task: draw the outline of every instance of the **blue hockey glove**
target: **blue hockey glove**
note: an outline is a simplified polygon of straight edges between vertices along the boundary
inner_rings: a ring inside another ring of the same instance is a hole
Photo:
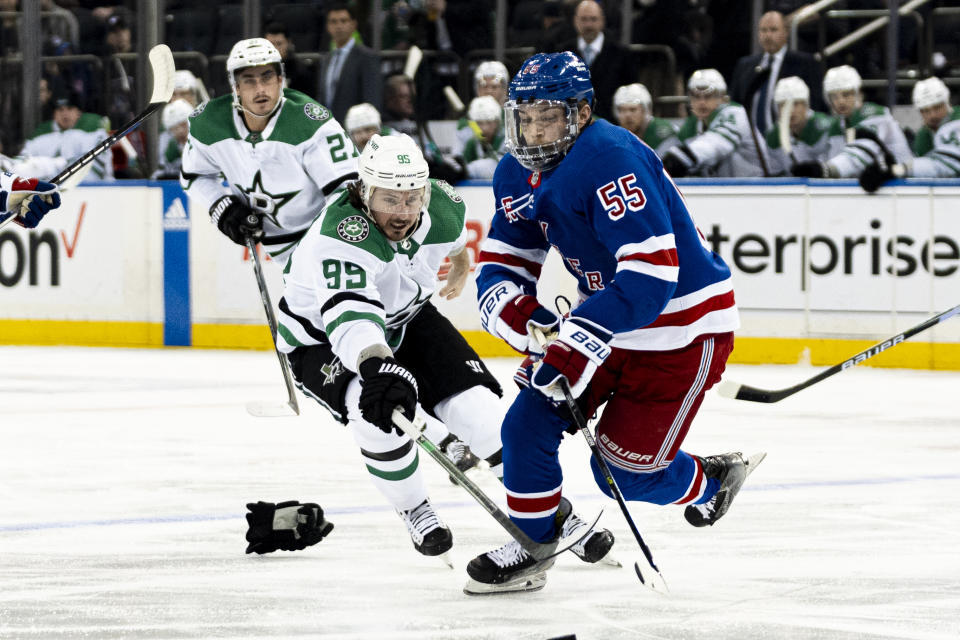
[[[33,178],[15,178],[5,204],[6,210],[17,211],[18,214],[14,222],[24,228],[35,228],[48,212],[59,207],[61,203],[59,188],[53,184]]]

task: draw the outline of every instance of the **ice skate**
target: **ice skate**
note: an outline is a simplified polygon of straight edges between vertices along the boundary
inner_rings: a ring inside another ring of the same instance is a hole
[[[555,555],[540,563],[522,548],[515,539],[499,548],[476,557],[466,567],[470,579],[464,588],[464,593],[471,595],[479,595],[523,591],[536,591],[542,589],[546,582],[546,571],[554,564]]]
[[[685,519],[692,525],[698,527],[711,526],[728,511],[733,500],[741,488],[745,480],[765,457],[765,453],[756,454],[745,459],[741,453],[736,452],[701,458],[705,475],[709,478],[718,478],[721,486],[715,495],[706,503],[687,506],[684,512]]]
[[[438,446],[448,459],[456,465],[459,470],[465,473],[469,470],[477,466],[479,462],[479,458],[472,453],[467,445],[452,434],[450,434],[440,442]],[[451,474],[449,477],[451,483],[456,484],[456,480]]]
[[[571,538],[579,540],[569,549],[582,561],[588,563],[600,563],[618,567],[622,566],[611,552],[615,539],[613,533],[604,528],[597,528],[591,529],[590,523],[584,520],[575,512],[571,511],[568,516],[563,522],[561,530],[561,538],[565,540]]]
[[[409,532],[415,548],[418,552],[426,556],[436,556],[448,566],[454,568],[446,552],[452,548],[452,534],[432,508],[429,499],[425,499],[421,504],[410,510],[398,512]]]

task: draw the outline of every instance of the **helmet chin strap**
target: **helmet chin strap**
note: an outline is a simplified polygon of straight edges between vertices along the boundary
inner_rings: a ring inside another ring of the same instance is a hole
[[[249,115],[252,117],[260,119],[268,119],[274,115],[278,111],[283,100],[283,95],[279,96],[274,107],[272,108],[270,112],[264,115],[260,115],[253,112],[243,106],[236,91],[234,91],[234,108],[241,112]]]

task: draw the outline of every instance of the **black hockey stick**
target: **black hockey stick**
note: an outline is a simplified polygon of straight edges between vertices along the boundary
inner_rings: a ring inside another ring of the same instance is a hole
[[[71,178],[82,178],[81,173],[96,157],[111,147],[152,115],[163,108],[172,96],[174,88],[175,65],[169,46],[160,43],[151,49],[148,55],[153,78],[153,90],[149,105],[132,119],[72,163],[51,180],[51,183],[65,188],[72,185]],[[0,213],[0,229],[19,215],[19,209]]]
[[[278,325],[273,309],[256,246],[256,241],[248,234],[245,239],[245,243],[251,255],[251,260],[262,302],[270,328],[274,349],[279,361],[284,381],[288,394],[288,401],[284,404],[253,402],[247,404],[246,409],[252,415],[259,417],[299,416],[299,408],[289,363],[285,355],[280,352],[277,346]],[[249,215],[256,217],[255,213]],[[250,222],[256,223],[256,219]]]
[[[566,547],[560,548],[557,542],[541,543],[532,540],[503,512],[495,502],[445,455],[423,432],[425,426],[422,420],[418,418],[413,422],[406,418],[402,410],[397,406],[392,415],[393,423],[402,430],[422,448],[450,474],[457,482],[462,487],[535,559],[543,563],[562,553],[579,542],[592,532],[602,513],[602,509],[591,525],[580,538],[569,543]]]
[[[722,381],[717,387],[718,393],[724,397],[762,403],[775,403],[825,379],[863,362],[903,342],[913,336],[951,317],[960,313],[960,304],[928,319],[922,323],[894,336],[890,337],[802,382],[787,388],[775,390],[762,389],[728,380]]]
[[[635,561],[634,566],[637,575],[642,584],[659,593],[666,593],[669,589],[659,569],[654,562],[652,553],[643,538],[629,511],[622,493],[614,478],[606,461],[603,457],[593,435],[590,431],[587,422],[571,392],[567,379],[561,376],[558,381],[567,406],[578,429],[585,439],[591,451],[635,538],[643,554],[646,566],[642,569],[639,561]],[[534,335],[542,347],[546,346],[547,339],[541,330],[533,329]]]

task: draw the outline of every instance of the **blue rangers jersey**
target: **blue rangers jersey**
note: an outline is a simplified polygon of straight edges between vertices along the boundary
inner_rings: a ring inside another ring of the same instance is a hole
[[[702,335],[733,331],[740,325],[729,268],[717,254],[713,253],[689,214],[682,197],[654,152],[629,132],[599,119],[584,129],[560,165],[542,174],[523,168],[511,154],[502,158],[494,177],[496,210],[489,235],[481,247],[477,278],[482,324],[494,336],[495,320],[506,303],[521,292],[534,295],[541,268],[551,245],[559,252],[568,271],[577,279],[580,302],[571,313],[613,333],[612,346],[625,349],[662,351],[682,348]]]

